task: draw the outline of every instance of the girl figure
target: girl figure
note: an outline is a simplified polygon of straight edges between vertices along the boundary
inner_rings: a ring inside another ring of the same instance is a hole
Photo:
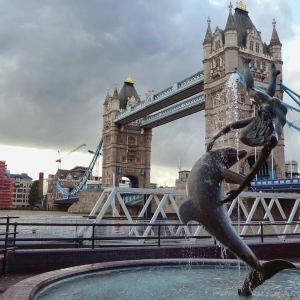
[[[276,147],[286,121],[287,107],[278,98],[274,97],[276,86],[276,76],[281,73],[277,69],[272,61],[271,68],[272,73],[270,83],[266,94],[260,91],[254,89],[254,79],[249,67],[250,60],[252,59],[241,56],[244,67],[244,79],[249,96],[252,97],[260,108],[258,112],[258,116],[248,118],[231,123],[225,126],[218,134],[213,137],[207,147],[207,151],[211,150],[216,139],[234,129],[242,129],[241,132],[240,141],[246,145],[255,147],[256,146],[263,146],[254,165],[253,166],[249,174],[246,175],[243,181],[237,189],[230,190],[227,194],[228,196],[220,202],[223,204],[233,200],[249,185],[270,155],[272,150]]]

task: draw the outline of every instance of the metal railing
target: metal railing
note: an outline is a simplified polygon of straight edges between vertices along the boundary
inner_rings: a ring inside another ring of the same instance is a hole
[[[3,236],[5,236],[5,238],[0,240],[4,241],[4,244],[2,248],[0,248],[0,253],[4,253],[2,268],[2,273],[5,273],[5,269],[7,258],[7,254],[8,250],[12,250],[16,249],[16,247],[15,243],[17,234],[18,234],[17,229],[17,223],[10,223],[10,220],[19,217],[11,216],[1,217],[0,215],[0,219],[6,219],[6,221],[5,223],[1,223],[5,226],[5,231],[1,232],[0,233],[0,237]],[[10,231],[10,225],[13,225],[14,229],[13,231]],[[13,235],[13,238],[9,238],[10,235]]]
[[[14,250],[20,242],[65,242],[76,243],[83,246],[83,245],[94,248],[97,246],[105,247],[122,246],[138,246],[149,245],[149,241],[153,245],[161,246],[162,242],[168,242],[168,245],[176,244],[183,241],[186,243],[193,241],[194,245],[196,241],[200,243],[204,239],[212,240],[212,237],[206,233],[203,235],[186,235],[183,229],[176,235],[172,235],[169,229],[172,226],[177,229],[184,226],[182,223],[162,220],[150,225],[148,220],[139,220],[138,223],[122,223],[122,218],[119,219],[115,218],[111,224],[104,223],[100,224],[92,223],[88,224],[83,222],[79,223],[33,223],[15,222],[11,223],[10,219],[16,217],[7,217],[6,223],[0,223],[0,228],[6,228],[0,234],[0,242],[4,242],[3,250],[6,254],[8,250]],[[279,222],[257,221],[249,224],[232,222],[232,225],[236,228],[239,226],[258,227],[257,233],[253,234],[246,234],[240,235],[241,238],[250,239],[256,239],[262,243],[267,238],[281,238],[284,240],[288,237],[293,237],[298,238],[300,234],[298,230],[300,222]],[[55,236],[54,234],[48,236],[37,234],[46,227],[48,228],[53,226],[54,228],[63,227],[75,227],[76,231],[80,227],[92,227],[92,233],[91,237],[87,237],[76,235],[69,237],[59,235]],[[275,225],[287,226],[285,225],[295,226],[293,231],[280,233],[268,233],[267,226],[273,226]],[[136,227],[138,230],[151,225],[151,235],[145,236],[141,235],[137,236],[130,235],[131,228]],[[31,234],[21,234],[16,230],[24,226],[33,228]],[[194,227],[198,227],[200,224],[188,224],[190,232],[195,232]],[[13,226],[13,231],[10,231],[10,226]],[[8,235],[12,235],[11,239]],[[112,230],[107,230],[108,227]],[[6,236],[3,239],[1,236]],[[0,217],[2,219],[5,217]]]

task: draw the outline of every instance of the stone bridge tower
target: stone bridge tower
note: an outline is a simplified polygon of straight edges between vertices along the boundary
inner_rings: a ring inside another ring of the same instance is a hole
[[[256,29],[249,16],[245,6],[241,0],[237,4],[234,14],[232,12],[232,4],[229,5],[229,13],[226,25],[224,30],[217,28],[213,34],[210,25],[210,19],[208,19],[208,26],[203,44],[204,56],[203,64],[204,66],[204,89],[206,101],[205,113],[206,131],[206,145],[215,134],[225,125],[233,121],[253,116],[255,113],[255,107],[252,102],[246,94],[243,86],[239,83],[234,82],[226,83],[236,68],[243,74],[243,67],[240,55],[251,58],[251,70],[254,76],[256,85],[266,90],[270,79],[271,67],[272,60],[281,73],[277,78],[277,90],[275,96],[282,100],[283,92],[280,88],[279,83],[282,78],[282,73],[281,44],[275,27],[276,23],[274,19],[273,24],[273,30],[269,46],[261,40],[261,33]],[[259,172],[258,179],[277,178],[284,177],[284,141],[282,136],[277,146],[273,151],[268,160]],[[233,131],[217,140],[216,146],[230,146],[242,148],[248,150],[248,157],[243,160],[240,164],[240,173],[247,173],[253,165],[255,161],[255,154],[258,155],[260,148],[255,149],[241,144],[237,144],[237,133]],[[237,93],[233,93],[229,85],[237,85]]]
[[[131,187],[150,188],[151,149],[152,129],[141,129],[139,126],[140,120],[124,125],[114,124],[115,114],[121,110],[128,109],[141,101],[135,89],[132,79],[128,76],[125,81],[119,95],[116,87],[112,96],[108,92],[103,105],[103,140],[102,153],[103,157],[102,168],[102,186],[106,187],[119,186],[120,178],[127,177],[131,182]]]

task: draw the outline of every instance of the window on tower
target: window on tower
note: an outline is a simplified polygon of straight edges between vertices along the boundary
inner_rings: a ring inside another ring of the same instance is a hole
[[[253,51],[253,41],[250,41],[250,51]]]
[[[259,53],[259,43],[256,43],[256,52]]]

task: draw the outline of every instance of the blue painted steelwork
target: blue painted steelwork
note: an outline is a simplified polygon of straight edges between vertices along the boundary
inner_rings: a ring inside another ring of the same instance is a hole
[[[191,87],[204,81],[204,70],[201,70],[195,74],[183,80],[178,83],[175,83],[170,87],[166,89],[161,92],[154,95],[153,98],[152,102],[149,103],[145,100],[142,101],[135,105],[128,108],[128,110],[125,110],[121,112],[117,112],[116,115],[116,119],[115,117],[114,123],[116,123],[125,117],[135,112],[145,109],[145,107],[152,105],[154,103],[159,102],[165,99],[186,89]]]
[[[79,201],[79,197],[77,196],[71,196],[73,197],[59,198],[55,199],[54,202],[56,204],[67,204],[74,203],[78,201]]]
[[[84,187],[87,181],[90,177],[92,175],[92,171],[96,162],[98,157],[99,157],[103,142],[103,138],[102,137],[95,152],[91,162],[89,166],[83,176],[71,192],[68,192],[63,189],[59,184],[58,182],[55,183],[58,191],[60,193],[67,198],[75,195]]]
[[[143,195],[133,194],[121,194],[121,196],[124,201],[125,205],[129,204],[133,204],[133,202],[139,201],[143,199]],[[54,203],[57,204],[71,204],[76,202],[79,201],[79,196],[69,196],[71,197],[58,198],[54,200]],[[87,191],[92,190],[90,191],[95,191],[95,190],[99,191],[103,191],[103,189],[99,188],[101,189],[84,189]]]
[[[269,191],[273,190],[280,191],[288,191],[292,192],[296,190],[300,190],[300,178],[283,178],[285,179],[266,180],[252,181],[251,184],[251,188],[248,188],[249,192],[250,190],[259,191]]]
[[[300,102],[292,95],[298,96],[296,97],[300,98],[300,96],[296,93],[290,89],[286,86],[280,81],[280,85],[281,89],[287,93],[300,107]]]
[[[133,204],[133,202],[135,202],[139,200],[141,200],[145,197],[143,195],[133,194],[121,194],[122,198],[124,201],[125,205],[130,204],[128,203]]]
[[[300,104],[300,102],[299,102],[287,92],[287,90],[292,92],[295,95],[299,97],[299,95],[294,92],[281,83],[280,82],[280,87],[288,93],[297,104]],[[235,73],[239,76],[239,80],[245,87],[244,77],[237,69],[235,69]],[[290,126],[288,127],[292,127],[297,130],[300,131],[300,129],[299,127],[295,125],[291,122],[287,120],[286,119],[286,123]],[[294,110],[298,112],[300,112],[300,110],[290,105],[283,101],[282,101],[289,109]],[[266,94],[266,91],[255,85],[254,84],[254,89],[258,90]],[[285,88],[282,88],[283,87]]]
[[[205,103],[205,99],[204,94],[202,91],[198,96],[178,102],[178,103],[171,105],[167,108],[160,111],[156,113],[151,114],[145,117],[141,120],[140,127],[145,127],[152,123],[162,119],[164,119],[171,116],[192,108],[201,104]]]

